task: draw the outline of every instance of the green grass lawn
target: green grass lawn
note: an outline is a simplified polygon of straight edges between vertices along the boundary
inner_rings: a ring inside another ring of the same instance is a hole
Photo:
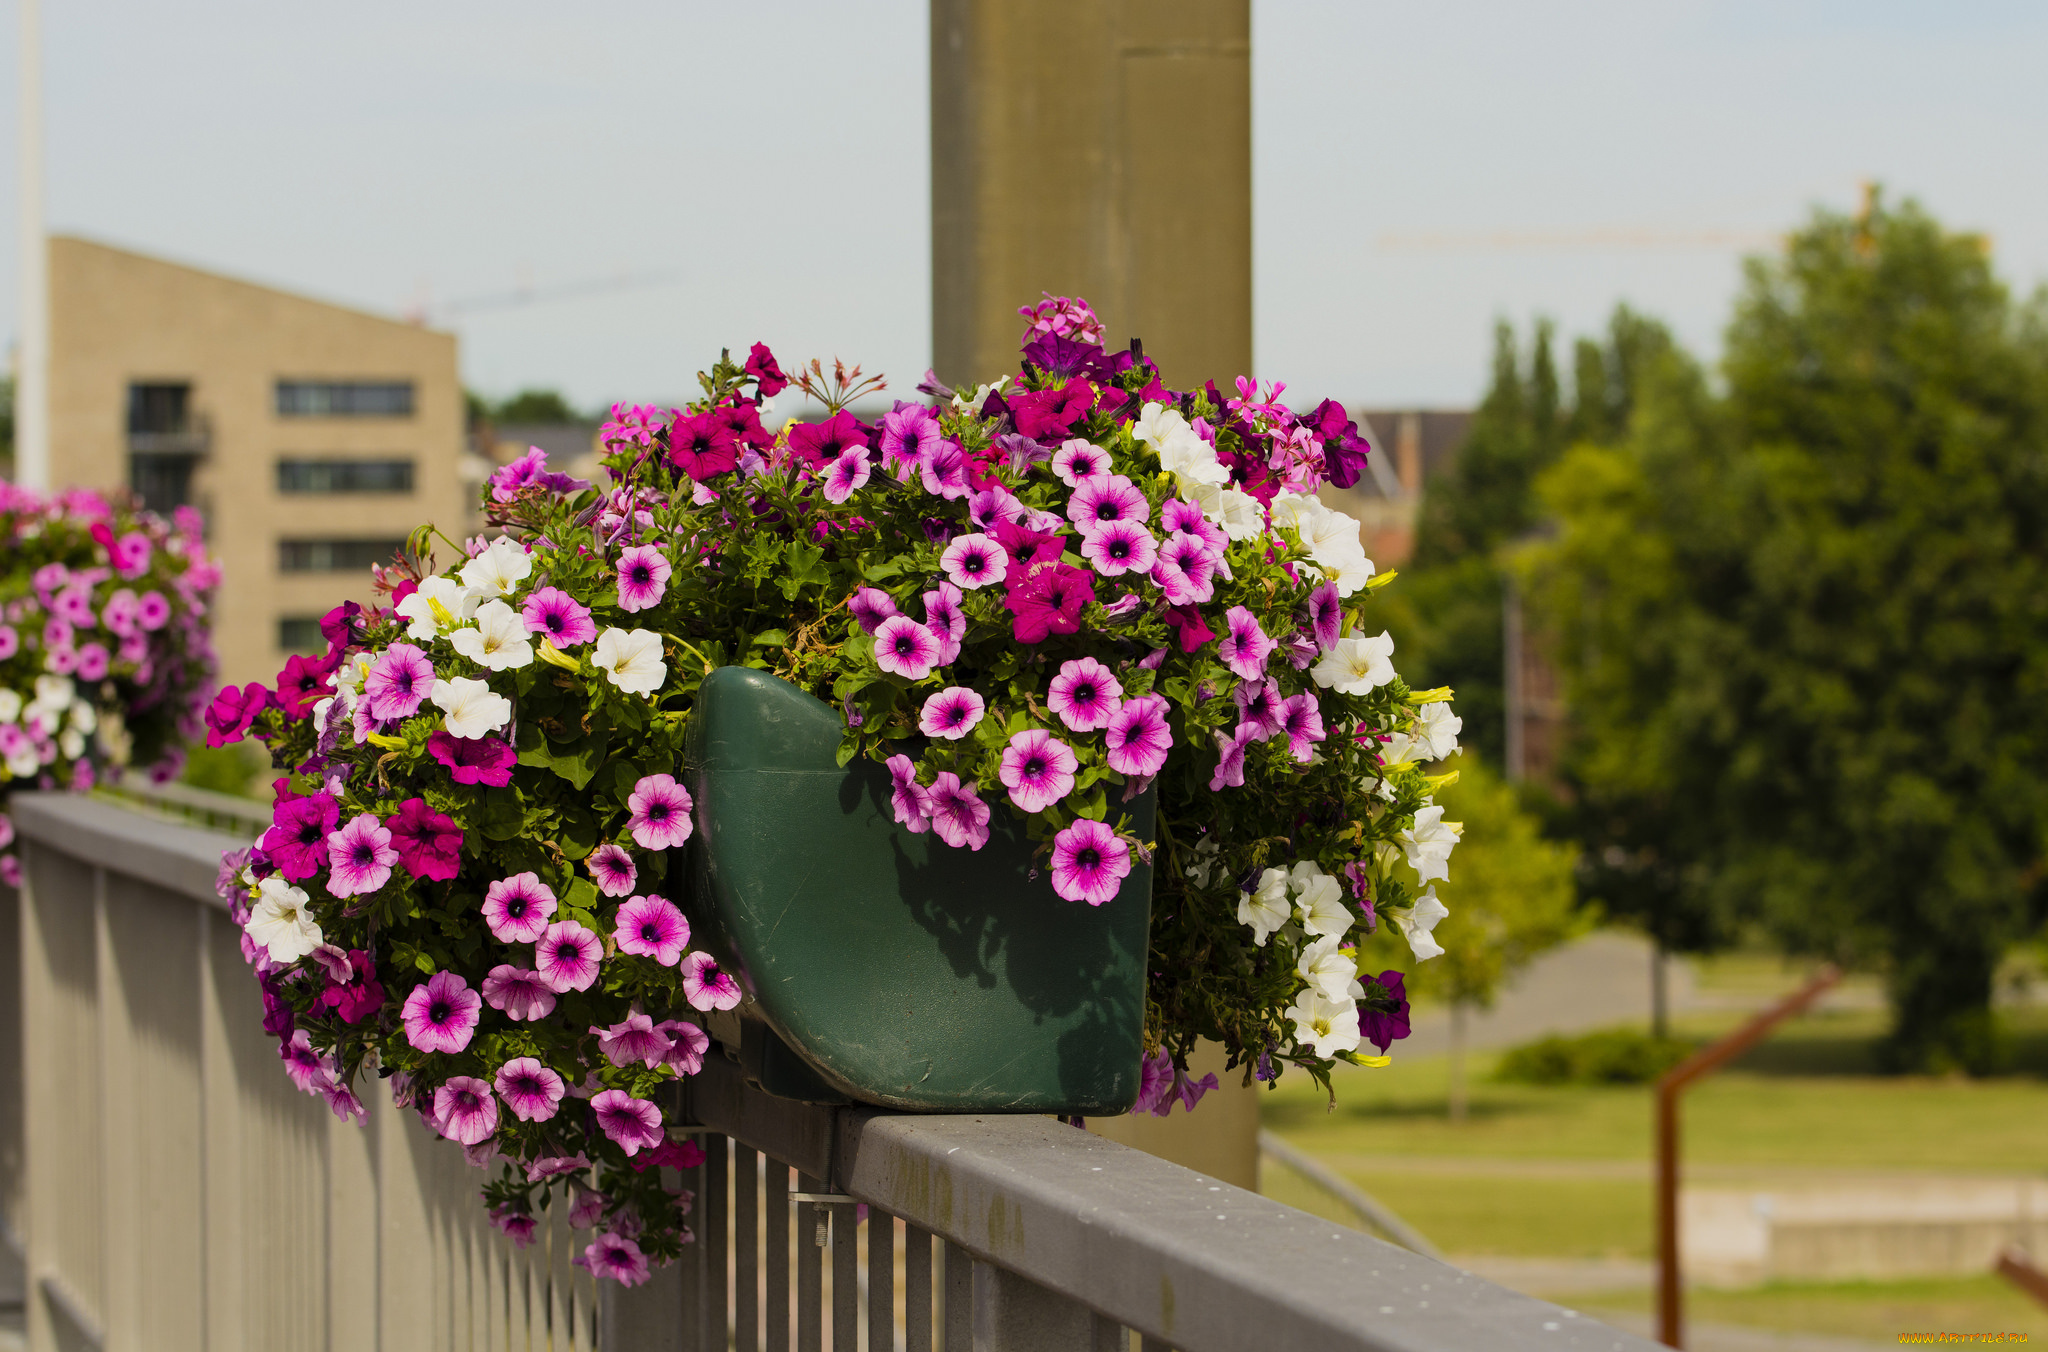
[[[1692,1322],[1746,1325],[1895,1343],[1899,1333],[2022,1333],[2035,1343],[2048,1341],[2048,1313],[2001,1279],[1988,1275],[1982,1277],[1865,1283],[1776,1283],[1746,1291],[1695,1290],[1688,1299],[1685,1317]],[[1617,1313],[1647,1314],[1652,1308],[1651,1294],[1645,1290],[1575,1297],[1565,1303],[1597,1317]]]

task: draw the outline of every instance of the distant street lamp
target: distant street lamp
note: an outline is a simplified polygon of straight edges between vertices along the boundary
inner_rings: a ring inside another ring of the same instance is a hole
[[[20,0],[20,37],[19,182],[21,276],[19,354],[15,400],[15,478],[20,485],[44,490],[50,486],[48,379],[49,289],[43,194],[43,154],[39,0]]]

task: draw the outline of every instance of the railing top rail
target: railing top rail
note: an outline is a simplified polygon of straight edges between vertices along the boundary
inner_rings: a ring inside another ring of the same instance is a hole
[[[252,838],[268,828],[272,819],[271,806],[264,802],[176,782],[153,783],[144,775],[131,770],[106,787],[106,791],[176,815],[194,815],[208,819],[222,819],[248,829]]]
[[[7,808],[21,836],[114,872],[151,881],[176,893],[225,908],[215,890],[223,851],[244,847],[248,841],[172,821],[108,800],[56,792],[28,792],[12,795]]]
[[[817,1107],[770,1098],[744,1084],[739,1065],[714,1051],[688,1086],[687,1107],[698,1120],[833,1184],[846,1194],[902,1217],[987,1260],[1187,1352],[1268,1347],[1356,1348],[1360,1352],[1438,1352],[1470,1348],[1649,1352],[1656,1345],[1446,1265],[1043,1116],[909,1115]]]

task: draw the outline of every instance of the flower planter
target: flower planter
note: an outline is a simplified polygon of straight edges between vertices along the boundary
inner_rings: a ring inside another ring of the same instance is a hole
[[[997,804],[981,851],[956,850],[895,824],[887,770],[873,763],[836,764],[843,722],[836,711],[788,683],[758,670],[728,667],[704,680],[691,721],[685,779],[695,799],[698,829],[688,849],[688,907],[696,942],[720,954],[751,997],[742,1011],[764,1027],[748,1031],[744,1059],[766,1090],[813,1101],[838,1097],[907,1110],[1105,1115],[1128,1111],[1138,1091],[1151,891],[1151,867],[1137,860],[1115,899],[1099,908],[1063,901],[1033,871],[1032,847],[1014,813]],[[1150,791],[1130,805],[1138,838],[1151,838],[1155,803]]]

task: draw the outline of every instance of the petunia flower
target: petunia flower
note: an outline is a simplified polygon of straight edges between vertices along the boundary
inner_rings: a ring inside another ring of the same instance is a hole
[[[1287,923],[1292,916],[1287,884],[1288,876],[1285,870],[1270,867],[1264,870],[1254,890],[1241,893],[1236,915],[1239,922],[1252,929],[1255,946],[1264,946],[1271,934]]]
[[[475,1076],[454,1076],[435,1089],[431,1123],[443,1137],[467,1146],[480,1143],[495,1134],[498,1117],[497,1102],[488,1083]]]
[[[943,439],[927,453],[919,466],[921,480],[927,493],[949,500],[966,498],[971,491],[966,453],[958,443],[948,439]]]
[[[475,557],[466,562],[458,572],[464,585],[481,599],[508,598],[516,595],[519,585],[533,573],[530,553],[522,543],[508,536],[501,536],[494,539]]]
[[[650,1016],[634,1009],[626,1018],[606,1028],[591,1026],[588,1031],[598,1037],[600,1051],[615,1066],[624,1067],[638,1061],[648,1069],[653,1069],[664,1062],[673,1040],[656,1027]]]
[[[602,1192],[584,1185],[579,1181],[571,1181],[570,1192],[573,1199],[567,1218],[570,1227],[578,1229],[589,1228],[601,1219],[610,1202],[609,1198]]]
[[[512,716],[511,700],[493,692],[486,680],[457,677],[435,682],[430,699],[444,712],[444,729],[456,738],[474,739],[506,727]]]
[[[606,842],[595,849],[587,860],[587,865],[601,893],[608,896],[624,896],[631,893],[637,879],[637,869],[629,853],[615,842]]]
[[[1393,680],[1396,674],[1390,660],[1395,646],[1389,633],[1383,632],[1380,636],[1370,637],[1354,634],[1340,638],[1312,668],[1310,674],[1318,685],[1349,695],[1362,695]]]
[[[987,535],[972,533],[955,537],[941,556],[941,565],[950,580],[963,589],[977,589],[1002,578],[1009,564],[1009,557],[1001,545]]]
[[[678,412],[670,430],[670,460],[693,480],[700,482],[733,470],[739,462],[739,445],[731,425],[713,410],[698,414]]]
[[[273,823],[258,843],[280,874],[294,882],[314,877],[327,862],[327,838],[339,825],[339,801],[331,794],[320,792],[303,797],[284,800],[275,805]]]
[[[990,809],[979,796],[977,783],[962,784],[956,772],[940,772],[925,795],[930,807],[932,829],[948,846],[978,851],[988,842]]]
[[[692,1008],[702,1011],[731,1009],[741,1003],[742,993],[737,983],[730,974],[722,971],[711,955],[700,950],[689,954],[682,960],[681,972],[684,994]]]
[[[621,554],[617,566],[617,586],[620,610],[636,612],[652,608],[661,601],[672,572],[670,563],[660,550],[653,546],[644,545],[627,549]]]
[[[374,892],[383,886],[401,857],[392,844],[392,835],[373,814],[364,812],[327,837],[329,872],[328,891],[335,897],[349,897]]]
[[[519,1121],[546,1121],[554,1117],[565,1094],[565,1085],[561,1076],[535,1057],[525,1056],[507,1060],[494,1077],[494,1088]]]
[[[1104,823],[1081,817],[1054,836],[1052,867],[1054,891],[1063,899],[1099,906],[1115,898],[1131,867],[1129,847]]]
[[[482,999],[459,974],[444,970],[435,974],[408,994],[402,1008],[402,1020],[408,1042],[414,1049],[423,1052],[459,1053],[469,1045],[480,1018]]]
[[[709,1047],[709,1037],[702,1028],[693,1023],[676,1020],[665,1020],[656,1027],[671,1038],[671,1044],[663,1063],[681,1075],[694,1075],[702,1069],[703,1056]]]
[[[361,1126],[367,1123],[368,1115],[365,1107],[349,1087],[337,1083],[327,1087],[322,1095],[330,1109],[341,1120]]]
[[[468,619],[482,600],[482,596],[451,577],[434,576],[422,580],[413,592],[396,603],[394,609],[398,615],[409,620],[407,636],[418,641],[428,641]]]
[[[463,833],[451,818],[428,807],[423,799],[415,797],[405,801],[386,822],[392,845],[407,871],[419,877],[442,881],[452,880],[459,870]]]
[[[1209,790],[1213,793],[1227,787],[1242,787],[1244,782],[1246,750],[1252,739],[1235,734],[1226,734],[1219,730],[1214,734],[1219,750],[1219,763],[1209,783]]]
[[[449,641],[458,653],[493,671],[516,669],[530,665],[533,660],[533,649],[523,617],[503,601],[494,599],[484,603],[476,612],[476,626],[458,629],[449,634]]]
[[[1324,740],[1326,733],[1318,702],[1312,692],[1304,691],[1282,702],[1278,712],[1281,733],[1287,737],[1291,752],[1297,761],[1307,763],[1314,756],[1314,744]]]
[[[1013,612],[1013,634],[1019,642],[1036,645],[1052,633],[1078,633],[1081,613],[1095,598],[1093,574],[1064,564],[1037,565],[1021,580],[1009,587],[1004,605]]]
[[[838,505],[845,502],[869,481],[871,471],[868,454],[864,448],[855,447],[845,450],[829,463],[823,477],[823,493],[828,501]]]
[[[539,939],[557,908],[557,899],[552,890],[531,871],[517,874],[489,883],[481,910],[485,922],[496,939],[504,943],[529,943]]]
[[[468,739],[454,737],[444,730],[435,730],[429,737],[428,750],[437,761],[450,770],[453,783],[500,787],[510,784],[518,754],[507,741],[495,736]]]
[[[1432,882],[1407,913],[1390,912],[1391,918],[1409,944],[1412,952],[1419,962],[1442,954],[1445,950],[1435,940],[1432,932],[1438,923],[1448,917],[1449,912],[1437,896]]]
[[[1319,650],[1325,654],[1336,645],[1340,638],[1343,615],[1342,606],[1337,587],[1333,583],[1325,582],[1312,590],[1308,599],[1309,625]]]
[[[244,687],[226,686],[218,694],[208,708],[204,716],[207,729],[207,746],[218,747],[240,741],[247,733],[255,718],[267,708],[276,706],[276,700],[270,689],[259,682],[252,682]],[[0,662],[14,655],[0,643]],[[8,634],[14,633],[11,627],[5,627]]]
[[[940,655],[940,641],[929,628],[900,614],[882,622],[875,631],[875,655],[878,666],[885,672],[918,682],[929,676]]]
[[[566,650],[594,639],[598,634],[590,610],[561,589],[550,586],[538,589],[528,596],[522,606],[521,614],[528,633],[546,638],[558,649]]]
[[[613,685],[626,693],[651,694],[665,682],[667,670],[662,658],[661,636],[643,628],[627,631],[609,627],[599,635],[593,654],[593,665],[604,671]]]
[[[1025,813],[1037,813],[1065,798],[1074,786],[1078,761],[1072,749],[1045,730],[1033,728],[1019,732],[1011,738],[1001,757],[999,776],[1014,804]]]
[[[956,741],[966,736],[980,721],[985,711],[985,703],[979,694],[967,687],[951,686],[927,698],[920,711],[920,729],[927,737],[938,737]]]
[[[1282,1016],[1294,1024],[1294,1035],[1297,1043],[1312,1050],[1315,1056],[1326,1059],[1355,1050],[1362,1040],[1356,1004],[1349,1000],[1331,1001],[1313,989],[1303,989]]]
[[[885,764],[892,778],[891,804],[895,821],[914,834],[921,834],[930,829],[931,810],[927,790],[917,782],[915,765],[909,757],[899,754],[889,757]]]
[[[1028,509],[1022,501],[998,481],[970,494],[968,498],[970,522],[978,528],[986,530],[1003,521],[1021,521]]]
[[[1143,493],[1126,476],[1104,473],[1081,479],[1068,501],[1066,515],[1081,531],[1084,536],[1111,524],[1122,522],[1143,526],[1149,518],[1149,505]]]
[[[963,593],[949,581],[940,581],[935,589],[924,592],[921,597],[926,612],[925,625],[939,641],[940,649],[936,666],[950,666],[958,658],[968,622],[961,605]]]
[[[337,1066],[332,1055],[313,1049],[305,1029],[295,1030],[290,1040],[280,1044],[279,1054],[294,1085],[303,1093],[317,1095],[336,1082]]]
[[[1280,707],[1283,702],[1277,684],[1269,681],[1246,681],[1233,690],[1233,698],[1238,707],[1240,722],[1235,734],[1244,741],[1265,740],[1282,732]]]
[[[1256,618],[1248,608],[1241,605],[1231,607],[1226,614],[1227,631],[1218,643],[1218,652],[1227,667],[1246,682],[1262,680],[1276,643],[1264,633]]]
[[[506,1236],[517,1250],[529,1247],[533,1241],[537,1225],[537,1219],[530,1213],[512,1210],[510,1204],[494,1207],[489,1213],[489,1218],[493,1226]]]
[[[1105,524],[1085,533],[1080,553],[1104,577],[1132,573],[1145,576],[1157,566],[1158,550],[1155,539],[1147,528],[1135,522],[1122,521]]]
[[[689,942],[690,928],[681,911],[673,903],[658,895],[636,896],[630,898],[620,907],[615,921],[614,940],[619,952],[653,958],[664,966],[676,966]]]
[[[1163,503],[1160,510],[1161,530],[1170,535],[1181,534],[1189,535],[1200,541],[1211,554],[1221,557],[1228,543],[1228,537],[1204,516],[1200,504],[1174,497]]]
[[[613,1232],[607,1232],[597,1236],[580,1257],[571,1261],[587,1268],[596,1276],[612,1279],[629,1288],[648,1281],[650,1274],[649,1262],[639,1246],[631,1239]]]
[[[376,658],[364,679],[362,695],[372,717],[388,721],[409,717],[417,712],[423,700],[434,692],[438,684],[432,664],[421,649],[409,643],[394,643]]]
[[[1343,900],[1341,883],[1312,860],[1295,863],[1287,878],[1304,931],[1315,937],[1342,937],[1348,933],[1355,916]]]
[[[1077,489],[1086,480],[1109,472],[1110,458],[1108,453],[1084,439],[1074,438],[1065,441],[1052,456],[1052,467],[1055,475],[1070,488]]]
[[[1377,1050],[1384,1054],[1392,1042],[1410,1036],[1409,1002],[1405,992],[1405,977],[1402,972],[1390,969],[1372,977],[1361,977],[1364,993],[1358,1006],[1363,1039],[1374,1043]]]
[[[647,849],[660,850],[679,847],[690,838],[693,828],[691,814],[694,805],[688,791],[668,774],[655,774],[639,779],[629,798],[629,825],[636,843]]]
[[[657,1145],[664,1139],[660,1112],[654,1103],[632,1097],[622,1090],[610,1089],[592,1096],[590,1105],[600,1128],[631,1157],[641,1149]]]
[[[884,466],[901,481],[907,482],[910,476],[944,440],[940,424],[929,408],[917,404],[899,401],[894,409],[882,417],[880,447]]]
[[[1462,833],[1462,826],[1442,821],[1444,809],[1441,805],[1429,804],[1417,811],[1413,827],[1396,837],[1420,883],[1430,883],[1436,880],[1448,880],[1448,860]]]
[[[874,635],[883,622],[900,614],[893,600],[886,592],[870,587],[863,587],[856,590],[846,603],[849,611],[864,633]]]
[[[602,954],[602,945],[598,935],[575,921],[559,921],[549,925],[536,945],[536,968],[542,981],[557,994],[588,989],[596,980]]]
[[[1178,534],[1169,537],[1160,547],[1151,575],[1169,605],[1183,606],[1208,602],[1214,594],[1215,559],[1203,544],[1192,536]]]
[[[481,985],[481,993],[488,1004],[514,1021],[533,1021],[547,1017],[556,1007],[556,995],[535,971],[519,968],[509,964],[497,964],[486,976]]]
[[[1168,707],[1164,697],[1155,694],[1136,697],[1126,701],[1111,716],[1105,730],[1106,758],[1110,768],[1125,776],[1155,776],[1163,767],[1174,741],[1166,718]]]
[[[1065,662],[1048,686],[1047,707],[1074,732],[1094,731],[1107,727],[1123,693],[1123,687],[1112,672],[1093,657],[1083,657]]]

